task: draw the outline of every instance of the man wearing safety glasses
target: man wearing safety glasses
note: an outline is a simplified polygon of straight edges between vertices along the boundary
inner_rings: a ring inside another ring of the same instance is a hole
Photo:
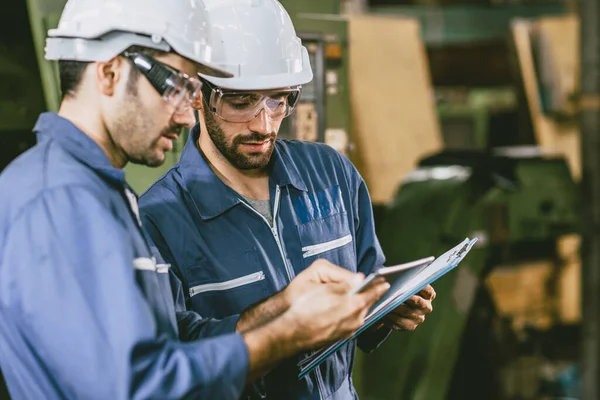
[[[238,77],[226,79],[203,74],[202,100],[194,101],[203,118],[191,133],[179,163],[154,184],[140,199],[141,212],[145,227],[183,286],[187,306],[206,318],[204,334],[242,332],[262,324],[286,309],[286,303],[276,295],[265,301],[267,297],[292,286],[294,278],[318,259],[325,259],[350,271],[367,274],[384,264],[384,258],[375,234],[370,198],[364,182],[352,164],[344,157],[326,145],[276,139],[282,120],[293,112],[301,93],[301,86],[313,79],[307,51],[302,45],[287,13],[276,0],[266,0],[258,2],[206,0],[207,9],[221,46],[215,62]],[[307,354],[291,358],[278,366],[246,393],[254,398],[297,399],[351,399],[356,397],[351,378],[355,347],[353,341],[325,361],[316,371],[299,380],[297,362]],[[434,288],[428,287],[388,316],[387,324],[367,331],[358,339],[358,347],[372,352],[392,330],[413,330],[433,308]],[[261,312],[243,311],[258,302]]]
[[[286,305],[284,311],[257,328],[197,341],[210,329],[195,311],[176,313],[169,280],[168,265],[157,263],[156,255],[143,234],[135,195],[126,182],[122,168],[128,161],[152,166],[160,165],[182,127],[195,123],[190,104],[201,88],[198,72],[206,76],[228,76],[227,72],[212,63],[209,55],[217,51],[211,44],[203,2],[193,0],[70,0],[63,11],[58,28],[49,32],[45,58],[58,61],[63,99],[58,113],[42,113],[35,127],[39,143],[8,166],[0,176],[0,366],[13,399],[161,399],[196,398],[222,400],[238,399],[246,382],[254,379],[280,360],[345,336],[359,327],[368,309],[387,288],[384,282],[365,294],[349,296],[348,291],[364,277],[323,262],[313,264],[272,301]],[[260,314],[260,304],[247,311]]]

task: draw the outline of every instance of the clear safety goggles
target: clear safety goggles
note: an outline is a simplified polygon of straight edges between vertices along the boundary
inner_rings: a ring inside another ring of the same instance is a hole
[[[209,106],[212,112],[222,119],[229,122],[248,122],[256,118],[261,111],[265,110],[268,116],[273,119],[286,117],[292,114],[301,94],[301,86],[274,91],[272,93],[260,92],[225,91],[219,88],[211,87],[211,93]]]
[[[129,59],[147,79],[150,83],[164,99],[168,103],[174,107],[175,113],[182,114],[189,111],[193,100],[198,94],[202,87],[202,82],[199,80],[158,61],[151,57],[138,53],[132,53],[126,52],[122,54]]]

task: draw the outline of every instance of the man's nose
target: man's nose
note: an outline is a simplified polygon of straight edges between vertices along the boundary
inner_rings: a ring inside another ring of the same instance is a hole
[[[194,109],[192,107],[188,107],[182,112],[174,112],[172,119],[174,124],[186,127],[187,128],[191,128],[195,125],[196,121],[194,113]]]
[[[273,120],[269,116],[264,108],[263,108],[255,118],[250,122],[249,126],[250,130],[267,135],[272,133],[275,129],[275,124]]]

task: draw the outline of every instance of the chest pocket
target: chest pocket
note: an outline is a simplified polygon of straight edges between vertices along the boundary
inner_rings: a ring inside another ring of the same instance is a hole
[[[300,223],[297,228],[301,246],[302,258],[306,267],[319,258],[323,258],[337,265],[352,271],[356,271],[356,261],[354,237],[351,231],[347,213],[345,209],[339,186],[335,186],[311,193],[305,194],[294,199],[294,208]]]
[[[253,249],[240,254],[221,257],[216,257],[212,259],[204,258],[196,265],[183,268],[182,272],[188,285],[190,302],[193,309],[205,318],[222,318],[240,313],[247,308],[268,296],[268,288],[265,275],[258,262],[257,250]]]
[[[155,260],[147,257],[140,257],[133,260],[133,266],[136,272],[136,280],[146,299],[150,305],[158,324],[159,332],[163,333],[167,332],[172,336],[177,336],[174,304],[173,304],[168,273],[169,268],[169,264],[156,264]]]

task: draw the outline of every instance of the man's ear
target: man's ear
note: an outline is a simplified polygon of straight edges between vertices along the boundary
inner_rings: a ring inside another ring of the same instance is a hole
[[[116,86],[120,80],[124,78],[125,74],[124,73],[125,63],[123,58],[118,56],[106,62],[99,62],[95,63],[96,78],[98,90],[103,94],[107,96],[113,96],[115,92]]]
[[[203,97],[202,92],[199,92],[193,100],[192,98],[191,104],[192,108],[196,110],[201,111],[203,110]]]

